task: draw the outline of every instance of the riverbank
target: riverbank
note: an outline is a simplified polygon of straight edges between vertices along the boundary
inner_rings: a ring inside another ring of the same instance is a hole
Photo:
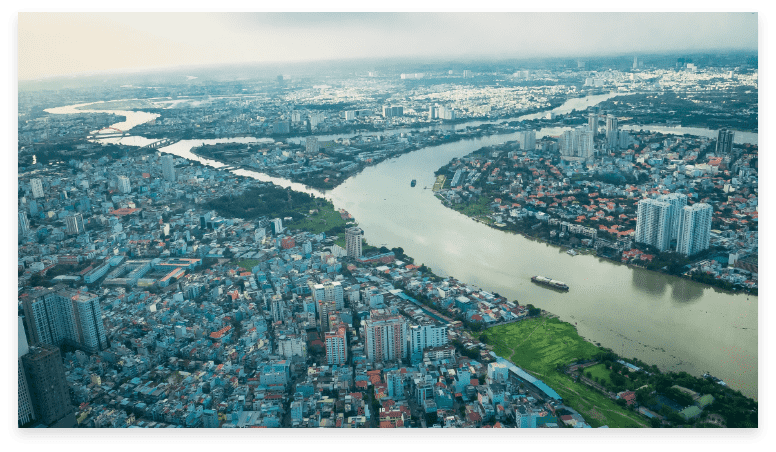
[[[661,372],[658,368],[635,359],[620,356],[610,350],[593,344],[578,334],[575,326],[555,318],[541,317],[490,328],[477,336],[497,353],[539,378],[561,395],[566,403],[581,413],[592,426],[627,427],[667,426],[708,427],[709,419],[721,414],[728,428],[757,428],[758,403],[735,390],[716,383],[710,378],[692,376],[683,372]],[[674,409],[657,401],[663,397],[669,398],[682,408],[693,406],[703,396],[711,396],[715,403],[705,406],[698,417],[684,418]],[[675,390],[676,385],[695,392],[697,397],[685,398]],[[588,374],[585,368],[600,363],[599,375]],[[616,394],[633,392],[631,403]],[[638,406],[656,409],[643,414],[637,411]],[[650,417],[656,414],[654,422]]]
[[[518,133],[507,133],[425,148],[367,168],[335,189],[324,193],[253,171],[236,170],[231,173],[324,197],[355,216],[371,242],[392,247],[407,243],[407,252],[442,276],[455,275],[477,286],[490,288],[512,299],[530,302],[536,300],[564,320],[578,322],[580,334],[630,356],[656,363],[664,370],[686,371],[694,375],[709,371],[747,394],[757,396],[757,297],[716,293],[702,285],[635,268],[607,265],[612,261],[582,256],[570,257],[534,240],[481,227],[479,223],[440,205],[430,191],[409,188],[408,168],[421,186],[433,183],[435,169],[478,148],[518,139]],[[535,274],[549,275],[567,282],[574,290],[573,303],[569,303],[569,294],[558,294],[530,283],[529,278]],[[197,163],[198,158],[189,153],[190,144],[179,143],[162,150]],[[600,96],[566,105],[556,113],[561,114],[573,109],[582,110],[599,102]],[[557,135],[563,131],[557,129],[537,130],[537,135]],[[200,164],[217,167],[222,164],[199,159]]]

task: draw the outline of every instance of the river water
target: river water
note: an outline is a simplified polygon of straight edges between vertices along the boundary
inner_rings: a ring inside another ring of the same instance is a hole
[[[570,256],[558,248],[491,228],[443,206],[430,190],[434,180],[434,171],[454,158],[463,156],[479,148],[517,139],[518,133],[487,136],[423,148],[367,168],[331,191],[324,193],[287,180],[239,168],[235,173],[330,199],[336,207],[345,209],[357,219],[370,244],[402,247],[418,264],[424,263],[441,276],[451,276],[525,304],[530,303],[560,316],[562,320],[576,324],[581,335],[622,355],[658,365],[662,370],[682,370],[697,376],[707,371],[723,380],[746,395],[758,399],[758,300],[757,296],[733,295],[690,281],[619,264],[592,256]],[[229,142],[270,142],[265,138],[236,138],[209,140],[185,140],[158,150],[216,167],[224,167],[221,163],[195,156],[189,151],[196,145]],[[553,111],[559,114],[597,104],[612,94],[571,100]],[[543,275],[566,282],[571,288],[565,294],[529,282],[532,275]],[[149,116],[133,117],[134,112],[113,112],[126,116],[129,124],[147,122]],[[565,128],[550,128],[537,131],[537,136],[558,135]],[[86,111],[62,107],[46,111],[53,113],[80,113]],[[716,131],[701,128],[697,135],[716,137]],[[745,137],[736,133],[736,142],[743,139],[756,143],[757,134]],[[692,133],[686,129],[669,128],[677,133]],[[540,113],[513,119],[533,119]],[[418,179],[417,187],[410,187],[411,179]],[[344,134],[319,138],[348,137]],[[656,130],[653,126],[640,126],[645,129]],[[453,126],[461,129],[470,123]]]

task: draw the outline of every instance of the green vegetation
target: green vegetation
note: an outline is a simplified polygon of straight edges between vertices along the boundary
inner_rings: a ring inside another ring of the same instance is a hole
[[[488,198],[484,196],[480,196],[475,202],[468,203],[452,204],[450,207],[468,216],[475,217],[485,217],[492,213],[490,206],[490,202]]]
[[[431,191],[435,192],[439,191],[443,186],[446,180],[446,176],[444,175],[438,175],[434,184]]]
[[[517,365],[536,372],[546,373],[555,370],[558,364],[563,365],[570,364],[579,360],[592,358],[600,349],[579,336],[574,326],[554,318],[538,318],[495,327],[488,329],[488,335],[494,347],[494,351],[501,356],[507,357]]]
[[[250,220],[265,216],[272,218],[289,216],[299,218],[299,212],[303,212],[318,208],[323,202],[308,194],[294,191],[289,188],[285,189],[272,185],[267,185],[261,187],[251,188],[239,195],[227,195],[208,201],[205,206],[208,209],[216,210],[218,214],[225,217],[240,218]]]
[[[245,259],[238,261],[234,262],[234,264],[249,271],[255,266],[261,263],[263,261],[256,259]]]
[[[601,384],[606,387],[610,386],[612,383],[610,379],[610,372],[602,362],[593,366],[585,368],[584,371],[585,377],[590,374],[589,378],[597,382],[600,380]]]
[[[319,234],[324,231],[328,235],[330,231],[334,230],[338,231],[342,230],[343,232],[346,225],[346,221],[341,216],[340,212],[336,210],[330,202],[321,200],[319,202],[320,206],[317,210],[317,212],[287,223],[285,227],[296,229],[300,229],[315,234]]]
[[[487,333],[489,342],[497,354],[504,357],[542,380],[562,396],[566,404],[583,414],[590,425],[594,427],[605,425],[612,427],[645,427],[649,424],[637,415],[618,405],[607,396],[581,383],[576,382],[570,377],[557,371],[558,366],[563,366],[585,359],[590,359],[602,350],[580,337],[573,326],[554,318],[538,318],[490,328]]]

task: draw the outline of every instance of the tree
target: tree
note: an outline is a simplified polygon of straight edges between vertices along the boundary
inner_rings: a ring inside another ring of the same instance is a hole
[[[488,338],[487,334],[482,334],[480,337],[480,341],[487,344],[489,340],[489,336]]]

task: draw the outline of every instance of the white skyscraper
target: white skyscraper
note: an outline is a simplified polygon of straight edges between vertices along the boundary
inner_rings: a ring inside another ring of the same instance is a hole
[[[82,214],[74,214],[66,217],[66,230],[67,234],[72,235],[77,235],[82,234],[85,230],[83,218]]]
[[[283,320],[284,316],[285,307],[285,303],[280,294],[276,294],[271,297],[270,303],[270,309],[273,320],[273,322],[278,322]]]
[[[278,234],[282,232],[283,232],[282,219],[278,218],[276,218],[271,220],[271,223],[273,227],[273,230],[274,234]]]
[[[578,130],[579,136],[578,143],[577,156],[581,158],[587,159],[593,157],[595,153],[594,142],[594,133],[586,125]]]
[[[130,193],[131,191],[131,187],[129,177],[121,175],[123,176],[118,176],[118,187],[120,192],[124,194]]]
[[[581,159],[592,158],[595,152],[594,143],[594,134],[590,130],[588,124],[571,130],[564,131],[559,140],[559,148],[562,156]]]
[[[347,363],[347,331],[344,325],[340,324],[335,330],[325,333],[324,338],[326,349],[327,365],[343,365]]]
[[[669,249],[671,236],[671,204],[651,199],[643,199],[638,202],[637,215],[637,222],[635,236],[636,242],[647,244],[653,246],[662,252]]]
[[[618,121],[616,116],[609,114],[606,118],[606,133],[607,145],[609,149],[615,149],[619,145],[618,134]]]
[[[703,203],[697,203],[691,206],[685,206],[681,211],[679,221],[679,225],[677,243],[677,252],[689,256],[709,248],[711,226],[713,209],[709,204]]]
[[[442,346],[448,344],[447,327],[443,325],[423,324],[425,325],[413,325],[409,327],[410,343],[410,354],[422,353],[425,348]]]
[[[29,221],[25,212],[21,211],[18,214],[18,231],[19,237],[23,237],[29,233]]]
[[[44,194],[41,180],[37,178],[35,178],[30,180],[31,187],[32,193],[34,198],[40,198],[44,196]]]
[[[324,287],[324,297],[326,301],[330,302],[336,311],[341,311],[344,307],[344,291],[340,282],[336,281],[334,282],[327,282],[323,285]]]
[[[315,137],[308,137],[307,136],[305,146],[306,144],[306,154],[318,154],[319,150],[319,143],[317,138]]]
[[[93,294],[84,292],[80,292],[71,296],[71,299],[76,320],[79,342],[88,352],[95,353],[101,350],[108,348],[108,342],[106,337],[99,298]]]
[[[597,134],[598,126],[598,115],[594,113],[590,113],[588,116],[588,126],[589,128],[593,133],[595,135]]]
[[[346,230],[346,244],[347,256],[350,258],[356,258],[361,257],[362,253],[362,242],[363,232],[360,228],[356,227],[351,227]]]
[[[165,154],[162,158],[162,170],[163,178],[168,181],[173,182],[176,180],[174,164],[174,159],[173,155],[169,154]]]
[[[528,130],[522,132],[519,136],[519,142],[522,150],[534,151],[536,148],[536,134],[534,130]]]
[[[34,344],[43,343],[59,346],[65,343],[77,344],[91,353],[95,353],[108,347],[102,316],[101,308],[98,296],[87,292],[64,290],[57,292],[50,290],[43,290],[23,298],[23,307],[31,339]]]
[[[671,240],[675,240],[678,236],[679,222],[682,210],[687,204],[687,196],[680,193],[671,193],[666,195],[662,195],[656,198],[659,201],[668,203],[671,205],[670,214],[670,223],[669,227],[671,231]]]

